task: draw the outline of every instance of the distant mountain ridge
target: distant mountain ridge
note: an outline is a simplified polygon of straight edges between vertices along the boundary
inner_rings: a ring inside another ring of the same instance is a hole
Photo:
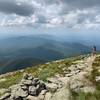
[[[23,68],[23,66],[26,67],[36,64],[41,64],[42,62],[46,62],[54,60],[61,59],[66,57],[75,56],[82,54],[84,54],[89,53],[90,49],[89,47],[83,44],[75,42],[73,43],[74,42],[59,41],[52,39],[52,37],[47,38],[47,35],[46,37],[38,36],[34,35],[36,36],[22,36],[10,38],[8,38],[0,40],[0,73],[6,73],[5,68],[8,68],[7,72]],[[19,64],[20,63],[22,64]]]

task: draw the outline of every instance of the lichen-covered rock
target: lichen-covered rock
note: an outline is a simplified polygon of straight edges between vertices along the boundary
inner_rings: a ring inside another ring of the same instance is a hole
[[[47,84],[46,83],[47,90],[51,92],[56,92],[58,88],[57,84],[51,83]]]

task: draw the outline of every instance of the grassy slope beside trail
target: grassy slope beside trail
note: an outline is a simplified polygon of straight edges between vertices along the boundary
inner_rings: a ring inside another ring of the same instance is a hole
[[[64,59],[51,62],[49,62],[45,64],[35,66],[27,68],[28,69],[25,69],[22,71],[13,72],[13,73],[6,75],[3,76],[5,77],[0,78],[0,89],[6,89],[11,86],[15,84],[19,83],[22,77],[24,72],[32,74],[34,77],[37,77],[42,80],[47,81],[45,80],[49,77],[51,77],[58,73],[59,74],[63,75],[63,69],[68,67],[74,63],[74,61],[82,59],[84,56],[79,56],[77,57],[73,57]]]
[[[63,72],[64,70],[63,69],[70,67],[70,65],[74,64],[77,60],[81,60],[85,57],[83,56],[79,56],[77,57],[73,57],[64,59],[51,62],[49,62],[45,64],[34,66],[28,68],[23,70],[24,71],[18,71],[13,73],[6,76],[6,75],[2,78],[0,78],[0,89],[7,89],[8,87],[13,85],[19,83],[22,77],[24,72],[30,73],[35,77],[39,77],[37,78],[44,80],[45,82],[47,78],[50,77],[51,77],[58,73],[59,74],[64,75]],[[95,79],[95,77],[99,75],[100,77],[100,71],[99,73],[100,67],[100,56],[97,56],[94,61],[92,65],[93,69],[93,71],[92,71],[90,76],[88,77],[91,82],[93,82],[93,83],[96,87],[96,92],[92,94],[93,93],[83,93],[85,92],[73,93],[72,91],[72,100],[100,100],[100,82],[96,82]],[[0,95],[4,94],[0,91],[1,92]],[[6,80],[3,80],[4,79]]]

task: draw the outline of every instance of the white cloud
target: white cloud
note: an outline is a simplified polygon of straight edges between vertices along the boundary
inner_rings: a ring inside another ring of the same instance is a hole
[[[12,15],[14,16],[10,19],[9,20],[6,16],[4,19],[3,18],[0,24],[0,26],[6,26],[4,27],[13,26],[17,26],[21,27],[22,25],[22,27],[29,24],[33,24],[38,20],[35,15],[30,16],[32,17],[27,17],[15,15]]]
[[[40,27],[58,27],[62,25],[64,25],[69,28],[78,29],[84,28],[85,29],[99,29],[100,19],[100,8],[98,5],[98,0],[95,1],[95,4],[94,1],[86,0],[80,2],[80,0],[76,0],[76,2],[75,2],[71,0],[70,1],[68,0],[33,0],[13,0],[13,2],[14,3],[11,3],[12,0],[2,0],[3,5],[6,7],[6,8],[2,7],[1,6],[0,12],[1,10],[1,16],[7,16],[5,17],[0,17],[0,26],[7,26],[5,27],[12,26],[32,26],[38,25]],[[9,8],[11,4],[14,4],[16,7],[16,8],[13,6],[11,6],[15,8],[7,9],[9,5]],[[19,7],[24,9],[17,9],[17,7]],[[89,1],[88,6],[87,3],[86,5],[87,1]],[[7,4],[8,2],[9,4],[8,6]],[[29,7],[30,5],[30,8],[26,8]],[[7,7],[5,6],[7,5]],[[83,4],[85,5],[82,5]]]

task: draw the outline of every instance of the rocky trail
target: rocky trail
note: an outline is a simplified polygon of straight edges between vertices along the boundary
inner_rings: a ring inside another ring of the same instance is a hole
[[[76,64],[74,64],[69,67],[65,69],[64,70],[64,76],[62,76],[58,74],[53,77],[48,78],[46,83],[40,80],[37,78],[35,78],[30,74],[25,73],[23,76],[23,77],[19,84],[17,84],[13,86],[9,87],[8,91],[0,98],[0,100],[72,100],[72,96],[71,91],[73,91],[77,92],[81,90],[82,91],[86,93],[91,92],[89,93],[93,93],[95,90],[95,86],[88,80],[87,75],[88,77],[91,73],[92,69],[92,64],[95,58],[95,56],[88,56],[90,57],[85,57],[84,59],[73,62]]]

